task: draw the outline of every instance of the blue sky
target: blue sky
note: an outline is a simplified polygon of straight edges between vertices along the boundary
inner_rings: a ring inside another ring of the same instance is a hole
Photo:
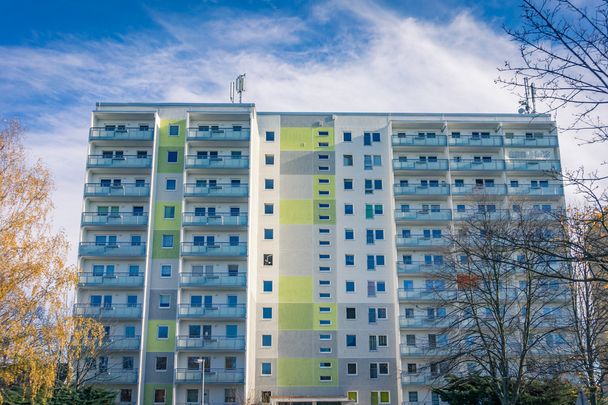
[[[243,101],[255,103],[259,111],[288,111],[516,112],[518,97],[493,83],[504,60],[517,58],[517,48],[505,35],[501,26],[518,24],[519,18],[518,0],[428,0],[220,1],[117,1],[40,1],[0,1],[0,117],[20,117],[25,127],[32,158],[42,158],[52,170],[56,185],[55,225],[66,230],[73,244],[77,242],[89,118],[96,101],[137,101],[228,102],[228,84],[239,73],[247,72],[248,89]],[[567,167],[575,167],[583,160],[592,167],[605,159],[606,148],[581,148],[572,137],[562,137],[563,159]]]

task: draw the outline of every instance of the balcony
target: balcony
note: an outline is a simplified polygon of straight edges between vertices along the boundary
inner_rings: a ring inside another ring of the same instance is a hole
[[[399,323],[401,328],[411,328],[434,329],[439,328],[441,329],[449,327],[453,323],[451,319],[447,317],[435,317],[419,316],[411,317],[399,316]]]
[[[79,287],[90,287],[113,288],[138,288],[143,287],[144,281],[144,273],[135,273],[137,274],[127,273],[99,274],[88,272],[84,272],[78,274],[78,283]]]
[[[205,384],[239,384],[244,383],[244,369],[230,369],[212,368],[210,369],[205,369]],[[175,368],[175,383],[200,383],[201,381],[202,374],[201,370],[197,369]]]
[[[204,305],[178,304],[178,318],[207,319],[225,319],[244,320],[246,316],[246,308],[245,304],[230,305],[224,304]]]
[[[185,162],[185,168],[188,169],[249,169],[249,156],[242,156],[222,155],[211,157],[199,157],[195,155],[187,155]]]
[[[124,336],[112,335],[104,339],[104,350],[109,351],[139,351],[140,345],[140,336]]]
[[[554,136],[532,137],[534,138],[523,136],[516,136],[512,137],[505,137],[504,142],[505,146],[512,147],[558,147],[558,138]]]
[[[510,214],[509,210],[505,209],[497,209],[493,211],[481,211],[474,209],[469,209],[467,210],[455,210],[453,213],[454,220],[473,220],[502,219],[506,219],[510,218]]]
[[[419,288],[417,289],[408,289],[398,288],[398,297],[400,301],[439,301],[446,300],[455,299],[457,295],[457,290],[436,290]]]
[[[402,384],[413,385],[429,385],[440,384],[444,381],[442,377],[438,375],[437,376],[425,373],[416,374],[402,373],[401,376],[401,380]]]
[[[194,141],[248,141],[250,138],[250,128],[242,128],[238,129],[227,127],[226,128],[210,129],[199,127],[192,128],[188,128],[187,141]]]
[[[146,253],[146,247],[144,242],[135,245],[130,242],[116,242],[112,243],[108,242],[104,243],[94,242],[81,242],[79,246],[79,256],[102,257],[143,257]]]
[[[176,345],[177,349],[181,350],[230,351],[243,351],[245,348],[245,339],[243,336],[233,337],[219,336],[199,337],[177,336]]]
[[[513,171],[546,171],[557,172],[561,171],[561,165],[559,160],[528,160],[522,159],[520,160],[510,160],[506,162],[506,170]]]
[[[447,196],[450,189],[448,185],[428,186],[407,186],[396,184],[394,186],[394,194],[397,196],[422,196],[426,197],[437,196]]]
[[[506,185],[502,184],[496,184],[492,186],[485,185],[469,184],[465,184],[461,185],[452,185],[452,195],[463,196],[468,196],[476,198],[480,196],[501,196],[506,195]]]
[[[488,136],[484,137],[469,135],[461,135],[458,137],[449,137],[449,145],[452,147],[500,147],[503,145],[503,141],[502,136]]]
[[[455,171],[501,171],[505,169],[505,164],[504,160],[493,160],[489,161],[473,160],[462,160],[456,161],[452,160],[454,161],[450,161],[450,170]]]
[[[400,274],[412,274],[431,273],[436,272],[445,271],[445,264],[437,264],[421,262],[415,262],[409,263],[397,262],[397,272]]]
[[[191,242],[182,242],[181,247],[181,252],[182,256],[199,256],[222,257],[241,257],[247,255],[247,242],[241,242],[237,244],[233,244],[229,242],[216,242],[212,245],[202,245]]]
[[[421,221],[425,222],[436,221],[448,221],[452,219],[452,213],[450,209],[432,210],[417,210],[412,210],[405,211],[401,210],[395,210],[395,217],[396,221]]]
[[[437,135],[434,137],[423,137],[415,135],[408,135],[401,133],[392,135],[392,145],[395,146],[439,146],[439,147],[447,145],[447,137],[444,135]]]
[[[210,186],[198,186],[194,183],[186,183],[184,187],[184,197],[218,197],[241,198],[246,198],[248,195],[248,184],[218,184]]]
[[[138,214],[139,213],[126,212],[110,213],[102,214],[95,212],[83,212],[81,218],[81,226],[122,227],[145,227],[148,223],[148,214],[144,213]]]
[[[122,156],[106,157],[102,155],[89,155],[87,161],[87,168],[113,168],[126,169],[149,169],[152,165],[152,160],[151,156],[124,155]]]
[[[248,213],[239,213],[237,216],[230,213],[217,213],[213,215],[198,215],[194,212],[184,212],[182,222],[184,226],[200,226],[225,228],[232,227],[246,227],[248,224]]]
[[[449,242],[445,238],[441,237],[429,237],[421,235],[413,235],[409,237],[396,236],[396,246],[399,247],[444,247],[448,246]]]
[[[246,287],[247,283],[246,273],[223,273],[205,274],[179,273],[179,285],[182,287],[196,287],[222,289],[224,288],[229,289],[242,289]]]
[[[154,137],[154,132],[153,128],[147,128],[143,127],[110,128],[112,127],[92,127],[89,131],[89,141],[104,140],[114,140],[137,141],[152,141]]]
[[[103,372],[91,371],[91,376],[87,375],[86,379],[87,383],[92,384],[137,384],[138,380],[138,369],[132,369],[110,368]]]
[[[104,319],[138,319],[142,317],[142,304],[105,304],[101,305],[85,304],[74,304],[74,316],[92,317]]]
[[[415,346],[404,344],[400,344],[400,350],[401,356],[406,357],[415,357],[438,356],[444,355],[448,352],[449,346],[439,346],[431,347],[427,345],[425,346]]]
[[[134,198],[149,197],[150,193],[150,184],[144,184],[126,183],[118,185],[109,185],[98,183],[85,183],[84,196],[87,197],[130,197]]]
[[[396,171],[406,171],[410,170],[413,171],[417,170],[422,171],[428,171],[439,170],[444,171],[448,169],[448,163],[447,159],[440,159],[436,161],[432,161],[408,160],[405,161],[397,159],[393,159],[393,169]]]
[[[519,186],[515,187],[509,186],[508,189],[508,194],[515,196],[530,196],[553,197],[560,197],[564,195],[563,185],[559,184],[550,184],[546,186]]]

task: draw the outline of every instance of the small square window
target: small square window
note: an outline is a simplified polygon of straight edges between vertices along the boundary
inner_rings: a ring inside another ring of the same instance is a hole
[[[347,215],[353,215],[354,211],[353,205],[351,204],[345,204],[344,209],[344,214]]]
[[[354,240],[354,230],[352,229],[345,229],[345,240]]]
[[[274,142],[275,140],[275,133],[272,131],[266,131],[265,136],[265,140],[268,142]]]
[[[344,190],[352,190],[353,188],[353,180],[351,179],[344,179]]]
[[[271,254],[263,254],[263,265],[266,266],[272,266],[273,264],[273,255]]]
[[[268,362],[264,362],[262,363],[261,364],[261,375],[265,376],[269,376],[272,374],[271,369],[272,371],[271,365],[272,364]]]
[[[262,310],[262,319],[272,319],[272,308],[270,307],[263,307]]]
[[[346,336],[346,347],[356,347],[357,344],[356,339],[356,335],[352,335],[348,334]]]
[[[172,191],[176,190],[176,180],[174,179],[166,179],[166,190],[168,191]]]
[[[273,190],[274,188],[274,179],[265,179],[265,189],[268,190]]]
[[[162,247],[165,248],[173,248],[174,239],[173,235],[168,235],[164,234],[163,236],[162,234]]]
[[[159,295],[159,308],[170,308],[171,299],[171,295]]]
[[[158,371],[166,371],[167,369],[167,357],[165,356],[158,356],[157,358],[156,356],[156,361],[155,370]]]
[[[274,165],[274,155],[272,154],[266,154],[265,157],[265,164],[268,165]]]
[[[353,281],[346,281],[345,284],[345,289],[347,293],[355,292],[355,282]]]
[[[354,266],[355,262],[355,256],[350,254],[346,254],[345,257],[345,265],[348,266]]]
[[[167,154],[167,162],[170,163],[177,163],[178,159],[178,152],[176,151],[168,151]]]
[[[270,280],[264,280],[263,283],[263,292],[272,292],[273,290],[273,282]]]
[[[346,142],[351,142],[352,140],[352,133],[350,132],[344,132],[343,135],[343,141]]]
[[[169,329],[169,327],[164,325],[159,325],[157,328],[157,339],[168,339]]]
[[[347,363],[347,375],[357,375],[357,363]]]
[[[175,217],[175,206],[165,206],[164,209],[164,218],[167,219],[174,219]]]
[[[343,155],[343,165],[346,166],[353,166],[353,156],[351,155]]]
[[[347,307],[346,310],[346,319],[352,320],[356,319],[356,308],[352,307]]]
[[[172,273],[172,266],[167,264],[164,264],[160,266],[160,274],[161,278],[170,278]]]
[[[265,334],[263,335],[262,336],[262,347],[271,347],[272,345],[272,335],[269,335]]]
[[[264,204],[264,214],[273,214],[274,212],[274,205],[270,203],[271,204]]]
[[[179,125],[170,125],[169,128],[169,136],[179,136]]]
[[[164,404],[166,401],[166,393],[165,389],[155,389],[154,392],[154,403],[157,404]]]
[[[267,240],[272,240],[273,238],[273,229],[264,229],[264,239]]]

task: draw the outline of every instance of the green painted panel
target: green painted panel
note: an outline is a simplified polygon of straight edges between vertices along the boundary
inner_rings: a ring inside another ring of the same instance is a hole
[[[175,352],[175,339],[176,323],[175,318],[171,320],[148,320],[148,329],[146,347],[147,352]],[[169,326],[168,339],[163,339],[161,340],[157,339],[157,329],[159,325],[164,325]]]
[[[157,230],[174,230],[179,231],[181,224],[181,201],[164,201],[158,202],[157,200],[155,208],[154,229]],[[165,207],[171,207],[172,205],[174,208],[174,219],[164,219]]]
[[[152,259],[175,259],[179,258],[180,254],[180,232],[173,230],[155,230],[153,233],[153,244]],[[163,248],[162,243],[163,235],[173,235],[173,248]]]
[[[333,128],[323,127],[325,128],[315,128],[313,131],[314,151],[327,151],[334,150],[335,143],[334,132]],[[328,136],[319,136],[319,132],[328,132]],[[325,143],[329,146],[318,146]]]
[[[280,134],[280,149],[286,151],[313,151],[313,129],[306,127],[301,128],[299,127],[282,127]]]
[[[313,207],[314,214],[313,215],[313,220],[314,224],[325,225],[336,225],[336,206],[335,200],[314,200]],[[329,204],[329,208],[320,208],[320,204]],[[329,216],[329,220],[321,219],[321,216]]]
[[[156,389],[165,389],[166,394],[165,396],[165,400],[164,404],[171,405],[173,397],[173,386],[170,384],[144,384],[144,396],[143,405],[150,405],[154,404],[154,393]]]
[[[313,317],[314,305],[309,303],[279,303],[278,308],[278,325],[280,330],[311,330],[313,326]]]
[[[337,305],[334,303],[323,303],[321,304],[314,304],[313,315],[313,330],[338,330],[337,319]],[[331,312],[327,313],[320,313],[320,307],[327,307],[331,308]],[[332,321],[330,325],[320,325],[320,319]]]
[[[159,130],[159,146],[163,147],[172,146],[179,146],[184,147],[185,141],[187,135],[186,120],[161,120]],[[169,125],[179,125],[179,136],[169,136]]]
[[[313,175],[313,198],[326,199],[335,199],[335,191],[336,187],[335,182],[335,175]],[[329,191],[329,194],[320,195],[319,192],[320,190],[325,191]],[[319,183],[319,179],[325,180],[329,180],[329,183],[322,183],[324,184]]]
[[[157,173],[182,173],[184,168],[184,146],[169,146],[167,147],[158,147],[158,160]],[[176,163],[168,163],[168,151],[177,151],[178,158]]]
[[[312,276],[279,276],[279,303],[313,303],[313,280]]]
[[[277,385],[287,387],[311,387],[334,386],[338,386],[338,363],[336,359],[318,358],[293,358],[283,357],[277,359]],[[332,382],[320,382],[320,375],[327,376],[331,376]],[[320,362],[327,363],[331,363],[331,368],[320,368]]]
[[[313,200],[280,200],[280,224],[313,224]]]

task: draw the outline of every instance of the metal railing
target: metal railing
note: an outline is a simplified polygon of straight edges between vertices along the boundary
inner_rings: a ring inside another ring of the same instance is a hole
[[[132,274],[133,273],[122,272],[107,274],[98,274],[91,272],[83,272],[78,274],[78,282],[79,286],[100,287],[121,287],[125,288],[142,287],[144,283],[144,274],[140,273]]]
[[[417,186],[413,185],[409,186],[403,186],[395,183],[394,187],[394,191],[395,195],[421,195],[426,196],[439,195],[443,195],[448,196],[450,189],[449,185],[429,186]]]
[[[133,244],[130,242],[126,241],[124,242],[118,242],[112,243],[106,242],[102,244],[97,242],[81,242],[79,246],[79,255],[84,256],[115,257],[124,256],[145,256],[146,250],[146,244],[143,242],[137,244]]]
[[[94,317],[116,319],[132,319],[141,318],[142,314],[142,304],[102,304],[98,305],[88,304],[74,304],[74,316]]]
[[[91,127],[89,131],[89,140],[134,140],[151,141],[154,137],[154,132],[153,128],[143,129],[140,127],[131,127],[110,129],[106,129],[106,127]]]
[[[440,159],[436,161],[431,161],[409,160],[405,161],[397,159],[393,159],[393,169],[396,170],[448,170],[448,159]]]
[[[218,184],[210,186],[198,186],[194,183],[186,183],[184,187],[184,195],[187,197],[248,197],[248,184],[243,184],[236,185],[230,184]]]
[[[233,244],[229,242],[216,242],[212,245],[202,245],[191,242],[182,242],[181,247],[181,254],[184,256],[247,256],[247,242],[240,242],[237,244]]]
[[[87,167],[90,168],[151,168],[152,164],[152,156],[123,155],[123,156],[104,157],[103,155],[89,155],[87,161]]]
[[[223,304],[203,305],[182,304],[178,304],[178,317],[183,318],[212,319],[245,319],[246,313],[246,304],[240,304],[233,305]]]
[[[138,214],[139,213],[126,212],[110,213],[101,214],[97,212],[84,212],[81,216],[81,225],[99,225],[122,226],[145,226],[148,222],[148,214],[144,213]]]
[[[248,215],[246,212],[242,212],[237,215],[233,215],[230,213],[216,213],[213,215],[198,215],[193,212],[184,212],[182,222],[184,226],[246,226],[248,223]]]
[[[223,141],[245,141],[250,139],[250,128],[241,128],[240,130],[236,130],[233,128],[223,128],[203,130],[199,128],[196,127],[192,128],[188,128],[187,140],[200,140]]]
[[[393,134],[392,139],[392,145],[395,146],[447,146],[447,137],[444,135],[436,135],[433,137],[421,137],[416,135],[398,134]]]
[[[221,155],[210,157],[200,157],[196,155],[187,155],[185,162],[185,169],[245,169],[249,168],[249,156],[244,156]]]
[[[215,383],[224,384],[244,383],[244,369],[233,369],[211,368],[204,371],[206,384],[213,384]],[[200,369],[175,368],[175,381],[179,383],[201,382],[202,373]]]
[[[197,349],[222,351],[220,350],[231,351],[241,351],[245,349],[245,338],[241,336],[234,337],[218,336],[192,337],[188,336],[177,336],[176,345],[178,350]]]
[[[134,183],[124,183],[120,185],[103,185],[100,183],[85,183],[84,196],[91,197],[97,196],[102,197],[149,197],[150,193],[150,184],[141,185],[137,185]]]
[[[236,274],[226,273],[200,274],[192,273],[179,273],[179,285],[187,287],[203,287],[210,288],[214,287],[221,288],[244,288],[247,284],[247,280],[246,273],[234,273]]]

